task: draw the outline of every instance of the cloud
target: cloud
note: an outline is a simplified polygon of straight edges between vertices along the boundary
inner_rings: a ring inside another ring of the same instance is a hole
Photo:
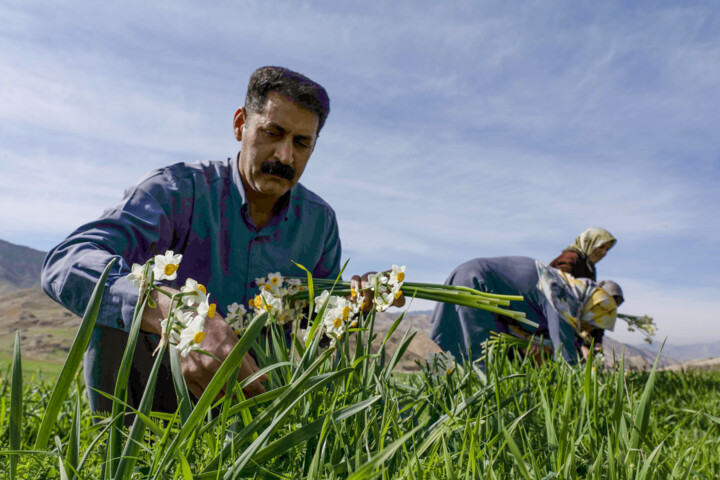
[[[249,74],[259,65],[280,64],[302,71],[327,86],[334,108],[302,182],[334,206],[353,271],[404,263],[421,280],[441,282],[454,266],[472,257],[517,254],[549,260],[589,225],[605,226],[620,239],[602,266],[606,274],[652,285],[656,290],[637,290],[647,305],[661,301],[654,292],[667,288],[687,294],[719,285],[720,217],[714,212],[720,201],[720,138],[716,133],[720,77],[719,9],[701,5],[636,7],[622,2],[595,4],[528,2],[520,9],[505,3],[380,1],[361,4],[276,1],[202,3],[170,2],[52,6],[55,16],[45,15],[49,2],[10,2],[0,6],[5,21],[0,29],[0,118],[5,126],[0,134],[0,208],[1,236],[23,231],[43,249],[119,200],[124,189],[153,168],[178,161],[223,160],[239,148],[231,134],[230,119],[243,94]],[[715,305],[700,301],[706,318]]]

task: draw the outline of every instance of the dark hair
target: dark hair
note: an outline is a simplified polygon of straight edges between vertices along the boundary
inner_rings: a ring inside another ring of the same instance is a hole
[[[301,74],[283,67],[267,66],[256,70],[250,77],[245,103],[245,109],[247,113],[260,113],[264,111],[269,93],[276,92],[288,97],[300,105],[316,114],[318,118],[318,135],[323,126],[330,110],[329,98],[325,89],[320,85]]]

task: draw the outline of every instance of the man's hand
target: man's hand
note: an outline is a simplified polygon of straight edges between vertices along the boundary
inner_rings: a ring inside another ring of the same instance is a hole
[[[364,312],[369,312],[373,304],[374,292],[368,288],[368,277],[377,273],[378,272],[367,272],[361,276],[355,275],[351,278],[351,288],[355,290],[358,295],[363,295],[363,301],[361,309]],[[393,302],[392,306],[401,307],[405,305],[405,295],[401,292],[399,296]]]
[[[221,365],[238,342],[236,335],[220,315],[216,314],[213,318],[206,318],[204,326],[205,337],[200,345],[202,349],[218,358],[220,362],[212,357],[196,352],[190,352],[186,358],[180,357],[181,370],[191,393],[199,398]],[[142,317],[141,330],[151,333],[162,334],[161,321],[168,316],[171,300],[166,296],[155,291],[150,294],[157,304],[157,308],[146,308]],[[240,367],[239,381],[253,374],[259,369],[251,355],[246,354]],[[268,377],[264,376],[246,386],[243,391],[248,398],[265,392],[265,388],[261,385],[260,381],[266,381]],[[172,294],[180,292],[169,288],[163,288]],[[220,396],[224,395],[225,390],[223,386]]]
[[[180,357],[182,371],[189,389],[196,397],[200,397],[219,368],[221,363],[209,356],[196,352],[190,352],[186,358]],[[212,318],[206,318],[204,326],[205,337],[199,347],[214,355],[223,362],[238,342],[236,335],[222,317],[216,315]],[[258,365],[250,355],[246,353],[240,367],[239,380],[246,378],[258,371]],[[243,391],[248,398],[265,392],[265,389],[260,382],[268,379],[264,376],[245,387]],[[225,395],[224,386],[220,396]]]

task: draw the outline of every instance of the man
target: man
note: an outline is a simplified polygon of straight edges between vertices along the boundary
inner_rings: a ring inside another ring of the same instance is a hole
[[[179,163],[150,173],[134,187],[127,190],[121,204],[104,212],[97,221],[83,225],[49,253],[43,265],[42,284],[47,294],[77,314],[82,314],[98,277],[112,257],[119,258],[108,279],[97,323],[84,358],[86,385],[112,394],[139,292],[126,277],[133,263],[141,263],[169,249],[184,256],[176,278],[167,288],[178,290],[189,276],[206,286],[221,314],[232,302],[246,304],[257,290],[254,279],[279,270],[283,275],[299,275],[303,273],[292,261],[306,266],[316,277],[331,278],[339,274],[341,247],[334,211],[323,200],[298,183],[329,112],[329,99],[324,88],[301,74],[279,67],[263,67],[252,73],[244,105],[234,115],[234,135],[243,146],[236,158],[225,162]],[[162,295],[154,297],[159,307],[145,309],[129,384],[128,403],[138,406],[153,362],[152,354],[159,340],[161,320],[168,316],[169,299]],[[221,364],[211,357],[193,352],[181,361],[182,371],[191,393],[200,396]],[[238,340],[220,315],[206,319],[202,348],[220,359],[225,359]],[[158,380],[153,409],[173,412],[177,406],[167,357]],[[88,388],[92,411],[110,411],[112,402]],[[258,369],[251,356],[244,357],[240,378],[245,378]],[[257,380],[244,391],[249,396],[265,391]]]

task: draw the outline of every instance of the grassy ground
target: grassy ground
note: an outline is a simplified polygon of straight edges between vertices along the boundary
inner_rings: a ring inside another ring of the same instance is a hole
[[[549,362],[542,367],[509,362],[500,352],[489,363],[486,376],[457,365],[448,371],[431,367],[418,374],[355,376],[341,376],[343,381],[328,381],[290,411],[288,420],[267,438],[259,452],[291,438],[306,440],[289,442],[270,456],[256,455],[257,465],[237,470],[237,478],[347,478],[354,474],[359,478],[528,478],[539,479],[562,478],[716,478],[720,469],[720,396],[720,372],[610,372]],[[48,443],[47,454],[22,455],[17,478],[60,478],[60,460],[76,440],[80,456],[90,453],[81,470],[82,478],[100,478],[105,450],[99,446],[105,437],[92,424],[81,382],[76,382],[64,399],[51,438],[57,436],[57,443]],[[247,410],[247,418],[237,408],[213,422],[206,416],[192,445],[184,450],[192,475],[216,471],[213,466],[224,446],[229,447],[218,478],[223,478],[244,451],[272,427],[272,419],[295,400],[292,395],[275,411],[268,402]],[[21,445],[28,450],[34,445],[55,382],[37,375],[24,381]],[[143,445],[132,478],[168,478],[181,467],[174,461],[150,475],[157,450],[170,448],[166,433],[179,434],[182,421],[166,424],[157,420],[141,437]],[[2,450],[9,450],[10,379],[6,376],[0,384]],[[233,439],[229,431],[241,432],[251,419],[261,418],[264,410],[273,413],[249,436]],[[327,421],[326,413],[335,412],[364,401],[358,415]],[[0,478],[8,478],[8,456],[0,458]],[[297,433],[321,420],[309,439]],[[328,357],[327,374],[344,370]],[[195,478],[216,478],[215,473]],[[222,422],[235,427],[217,427]],[[72,433],[74,422],[79,435]]]

